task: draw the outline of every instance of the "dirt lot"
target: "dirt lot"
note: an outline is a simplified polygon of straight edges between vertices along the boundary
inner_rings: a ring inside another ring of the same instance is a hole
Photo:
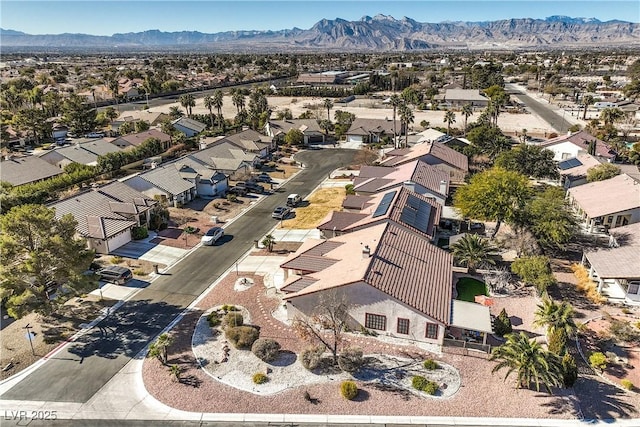
[[[322,188],[313,193],[300,207],[295,208],[295,218],[284,221],[282,228],[289,229],[314,229],[320,222],[324,218],[332,211],[340,211],[346,192],[343,187],[333,187],[331,188]]]

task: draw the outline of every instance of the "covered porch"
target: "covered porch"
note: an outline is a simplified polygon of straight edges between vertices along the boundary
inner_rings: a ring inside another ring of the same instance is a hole
[[[493,333],[490,310],[488,306],[476,303],[458,300],[452,300],[452,319],[450,324],[446,330],[446,337],[443,344],[446,345],[469,348],[480,350],[488,351],[487,338],[489,334]]]

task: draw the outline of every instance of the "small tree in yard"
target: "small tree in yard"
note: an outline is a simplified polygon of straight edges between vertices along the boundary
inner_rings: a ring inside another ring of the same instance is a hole
[[[168,347],[173,344],[174,338],[166,333],[162,333],[155,342],[150,345],[148,355],[150,357],[156,357],[162,363],[166,365],[168,360]]]
[[[562,357],[563,381],[563,387],[568,388],[573,387],[578,378],[578,371],[576,363],[574,358],[568,352]]]
[[[268,252],[272,252],[273,251],[273,247],[276,242],[274,236],[271,234],[267,234],[263,239],[261,243],[267,248]]]
[[[525,283],[535,287],[539,296],[543,295],[548,287],[556,283],[556,281],[551,270],[550,261],[548,257],[544,256],[533,256],[531,257],[522,257],[515,259],[511,266],[512,272],[520,276]]]
[[[309,317],[299,317],[294,320],[293,327],[297,335],[304,340],[313,343],[319,343],[332,353],[334,363],[338,364],[338,349],[342,341],[342,335],[347,325],[348,311],[348,305],[344,297],[339,295],[335,292],[322,294],[314,311]]]
[[[548,342],[547,346],[549,351],[562,357],[566,352],[566,347],[567,335],[564,329],[553,329],[548,336]]]
[[[494,329],[495,333],[499,336],[503,336],[512,332],[512,326],[511,321],[507,313],[505,308],[503,308],[500,313],[495,319],[494,324]]]

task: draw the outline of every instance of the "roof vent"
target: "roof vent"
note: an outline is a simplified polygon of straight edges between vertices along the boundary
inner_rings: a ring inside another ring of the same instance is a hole
[[[362,250],[362,255],[363,259],[369,258],[371,254],[371,251],[369,246],[367,245],[365,245]]]

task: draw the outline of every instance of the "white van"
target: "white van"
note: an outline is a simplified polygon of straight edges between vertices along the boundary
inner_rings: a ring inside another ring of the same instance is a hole
[[[287,199],[286,205],[291,207],[295,207],[302,201],[301,197],[297,194],[290,194]]]

